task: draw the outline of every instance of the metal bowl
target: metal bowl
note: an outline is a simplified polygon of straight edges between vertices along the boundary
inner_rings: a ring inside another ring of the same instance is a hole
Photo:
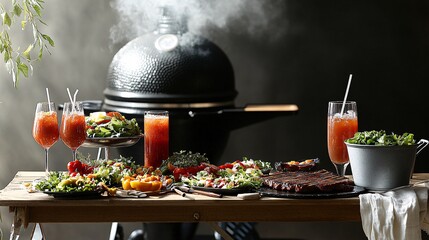
[[[363,187],[371,191],[384,191],[401,186],[408,185],[414,169],[415,160],[418,153],[429,144],[428,140],[422,139],[417,144],[404,146],[387,146],[365,145],[346,143],[349,156],[353,179],[356,185]]]

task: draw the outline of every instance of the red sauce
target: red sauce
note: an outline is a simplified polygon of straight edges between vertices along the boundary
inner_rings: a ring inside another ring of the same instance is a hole
[[[62,140],[70,149],[75,150],[81,145],[82,145],[86,138],[86,129],[85,116],[80,114],[71,114],[67,116],[63,115],[61,124],[61,128],[60,135]]]
[[[45,149],[48,149],[57,142],[59,138],[59,134],[57,116],[57,112],[39,112],[35,118],[33,126],[33,136],[36,142],[40,145]]]
[[[332,117],[328,119],[328,150],[330,159],[333,163],[342,164],[349,162],[349,158],[346,144],[343,142],[347,139],[353,137],[358,130],[358,122],[357,118],[344,118]]]
[[[169,156],[169,117],[159,117],[157,118],[145,117],[144,122],[144,159],[144,163],[145,167],[152,167],[156,168],[160,166],[163,160],[167,159]]]

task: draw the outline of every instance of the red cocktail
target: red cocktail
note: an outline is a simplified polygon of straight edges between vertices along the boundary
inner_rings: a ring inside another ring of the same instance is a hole
[[[36,142],[40,145],[45,149],[48,149],[58,141],[59,137],[58,121],[56,112],[50,111],[52,112],[37,112],[34,120],[33,129],[33,136]]]
[[[85,117],[84,115],[74,114],[70,114],[72,115],[62,117],[61,132],[61,138],[62,140],[70,149],[75,150],[81,146],[85,140],[86,139],[85,122]]]
[[[73,160],[77,159],[76,158],[76,150],[82,145],[86,138],[86,125],[85,118],[83,110],[82,102],[77,102],[73,104],[69,102],[64,104],[64,106],[61,124],[60,131],[60,136],[65,145],[69,147],[72,151],[73,155]]]
[[[356,102],[352,101],[346,101],[343,107],[343,102],[339,101],[330,101],[328,107],[327,139],[328,145],[328,150],[329,156],[337,171],[338,175],[344,176],[347,167],[349,163],[349,158],[346,145],[345,145],[344,141],[349,138],[353,137],[358,130],[358,126],[357,109]]]
[[[349,162],[349,158],[346,145],[345,145],[344,141],[349,138],[353,137],[358,130],[358,122],[357,118],[339,118],[333,117],[328,120],[328,150],[330,158],[333,163],[340,164],[344,164]]]
[[[145,167],[152,167],[156,168],[160,166],[163,160],[167,159],[169,156],[169,119],[167,111],[149,111],[145,112],[144,121],[144,162]]]
[[[49,171],[48,162],[48,152],[49,148],[57,142],[59,138],[58,121],[54,103],[43,102],[41,103],[37,103],[36,108],[35,116],[32,131],[33,137],[38,144],[42,146],[45,151],[45,172],[47,175]]]

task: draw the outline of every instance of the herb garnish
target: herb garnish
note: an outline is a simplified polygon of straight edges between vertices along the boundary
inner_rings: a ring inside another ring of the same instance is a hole
[[[183,168],[187,167],[198,166],[202,163],[205,162],[205,163],[209,163],[209,161],[205,154],[196,153],[192,153],[191,151],[182,150],[178,152],[175,152],[169,157],[165,160],[164,159],[160,167],[161,172],[164,173],[168,172],[169,168],[168,166],[169,164],[179,168]]]

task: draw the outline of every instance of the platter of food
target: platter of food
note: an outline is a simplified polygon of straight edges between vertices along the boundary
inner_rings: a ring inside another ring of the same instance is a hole
[[[325,169],[323,169],[316,171],[296,171],[276,172],[262,177],[262,186],[258,191],[262,196],[290,198],[327,198],[348,197],[355,196],[365,191],[365,189],[354,185],[354,182],[346,177],[339,176]]]
[[[285,171],[310,171],[315,169],[319,163],[320,162],[319,158],[312,158],[310,159],[301,160],[295,161],[296,160],[285,162],[276,162],[275,165],[275,170],[280,172]]]
[[[131,146],[138,142],[143,136],[136,119],[127,119],[121,114],[117,112],[94,112],[85,118],[86,126],[86,139],[82,146],[85,147],[95,148],[104,147],[126,147]]]

